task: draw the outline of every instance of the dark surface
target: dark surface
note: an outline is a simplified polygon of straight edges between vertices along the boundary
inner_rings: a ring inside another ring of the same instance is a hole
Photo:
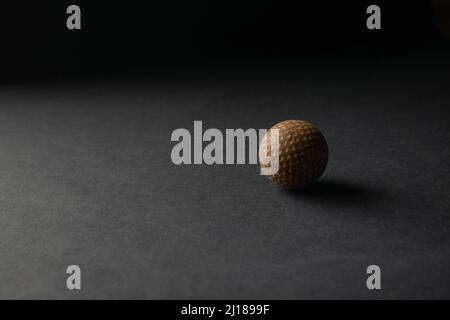
[[[450,264],[449,133],[448,127],[450,96],[448,52],[435,53],[417,52],[381,60],[333,61],[290,66],[241,70],[169,73],[145,79],[54,84],[27,84],[1,85],[0,97],[0,298],[230,298],[234,299],[363,298],[450,298]],[[172,130],[182,127],[192,130],[194,120],[203,120],[204,128],[267,128],[284,119],[303,119],[315,123],[326,137],[330,148],[330,164],[320,182],[308,192],[283,191],[260,175],[256,165],[205,166],[175,166],[170,159]],[[73,263],[82,267],[82,291],[67,291],[65,268]],[[374,292],[366,289],[366,267],[376,263],[382,268],[382,291]]]

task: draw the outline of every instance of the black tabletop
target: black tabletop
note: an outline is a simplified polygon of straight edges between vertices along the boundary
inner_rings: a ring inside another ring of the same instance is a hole
[[[0,88],[0,298],[137,298],[162,299],[210,298],[217,299],[382,298],[449,298],[450,229],[449,206],[449,67],[447,55],[416,52],[380,60],[362,59],[265,67],[176,72],[137,79],[106,80],[63,83],[5,85]],[[174,143],[170,141],[171,132],[179,127],[193,131],[193,120],[202,120],[204,128],[267,128],[285,119],[302,119],[314,123],[326,137],[331,152],[327,171],[316,185],[305,191],[285,191],[260,175],[258,165],[174,165],[170,156]],[[66,290],[66,267],[75,264],[82,269],[82,291]],[[382,290],[367,290],[368,265],[380,265]]]

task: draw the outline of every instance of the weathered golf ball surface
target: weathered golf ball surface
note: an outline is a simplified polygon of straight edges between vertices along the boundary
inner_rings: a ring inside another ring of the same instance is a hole
[[[270,166],[271,146],[271,135],[274,129],[278,129],[279,139],[279,143],[278,172],[272,175],[267,175],[268,179],[286,188],[292,189],[297,188],[303,188],[309,186],[318,180],[325,170],[328,162],[328,147],[325,139],[321,132],[311,124],[305,121],[297,120],[287,120],[277,124],[271,128],[263,138],[260,144],[259,155],[261,166],[266,167]]]

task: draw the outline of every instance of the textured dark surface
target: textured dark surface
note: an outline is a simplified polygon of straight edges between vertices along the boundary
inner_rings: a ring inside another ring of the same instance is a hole
[[[0,298],[290,298],[450,298],[449,132],[450,81],[448,55],[418,56],[375,62],[368,61],[355,64],[342,62],[290,68],[249,70],[245,72],[209,72],[159,77],[136,81],[35,85],[3,85],[0,89]],[[330,151],[329,165],[319,184],[308,192],[287,192],[260,176],[258,165],[198,166],[174,166],[170,159],[172,130],[182,127],[192,130],[194,120],[203,120],[204,128],[268,128],[279,121],[293,118],[316,123],[327,139]],[[366,267],[376,263],[382,268],[382,291],[375,292],[365,289]],[[65,268],[76,263],[82,268],[82,291],[67,291]]]

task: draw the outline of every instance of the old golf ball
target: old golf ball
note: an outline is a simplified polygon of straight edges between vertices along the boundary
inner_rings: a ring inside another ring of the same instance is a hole
[[[325,139],[321,132],[311,124],[307,122],[299,120],[288,120],[279,123],[272,127],[266,134],[261,141],[259,151],[259,156],[261,167],[266,168],[272,166],[277,167],[278,171],[276,173],[267,175],[268,179],[288,189],[307,187],[318,180],[325,170],[328,162],[328,147]],[[278,146],[278,156],[275,157],[274,147]],[[278,136],[278,140],[273,139]]]

